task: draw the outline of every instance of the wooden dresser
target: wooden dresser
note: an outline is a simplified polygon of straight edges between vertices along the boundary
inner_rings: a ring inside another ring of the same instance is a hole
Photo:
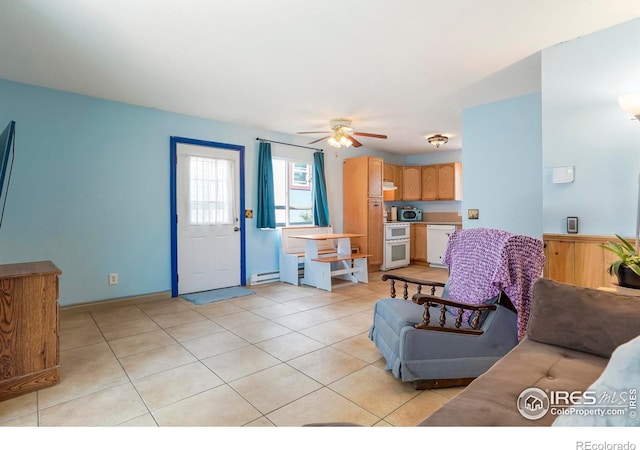
[[[59,309],[58,300],[59,290],[58,279],[62,273],[50,260],[25,263],[0,265],[0,401],[57,384],[59,380]]]

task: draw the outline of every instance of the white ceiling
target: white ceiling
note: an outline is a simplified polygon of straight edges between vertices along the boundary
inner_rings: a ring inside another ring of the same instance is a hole
[[[438,132],[449,136],[450,142],[440,149],[461,149],[461,109],[540,90],[540,50],[639,17],[640,0],[178,0],[3,0],[0,15],[0,78],[64,90],[87,95],[292,134],[301,131],[328,131],[331,117],[351,117],[355,130],[389,135],[387,140],[361,138],[367,148],[410,154],[433,150],[424,137]]]

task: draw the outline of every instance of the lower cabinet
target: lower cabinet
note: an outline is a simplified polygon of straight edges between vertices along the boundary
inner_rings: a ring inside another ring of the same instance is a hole
[[[411,223],[410,249],[410,258],[412,261],[425,262],[427,261],[427,227],[426,223]]]
[[[589,288],[609,287],[612,283],[617,281],[615,276],[610,276],[607,271],[610,264],[617,259],[615,255],[599,246],[610,241],[617,241],[616,236],[599,236],[556,234],[544,234],[543,239],[545,246],[545,253],[546,261],[543,276],[552,280]]]

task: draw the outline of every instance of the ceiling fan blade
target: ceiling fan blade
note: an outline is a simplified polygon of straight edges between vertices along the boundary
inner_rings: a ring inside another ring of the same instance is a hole
[[[330,137],[329,135],[328,135],[308,143],[309,144],[313,144],[321,141],[326,139]]]
[[[306,132],[297,132],[297,134],[311,134],[326,133],[330,133],[326,131],[308,131]]]
[[[387,135],[369,133],[359,132],[353,132],[353,134],[359,136],[376,138],[387,139]]]
[[[352,143],[354,147],[359,147],[363,145],[352,136],[348,136],[348,138]]]

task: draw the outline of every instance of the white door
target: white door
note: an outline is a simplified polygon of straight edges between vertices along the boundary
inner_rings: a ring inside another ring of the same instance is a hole
[[[241,281],[241,236],[239,228],[240,156],[238,151],[198,145],[178,143],[176,149],[176,196],[177,228],[177,257],[178,295],[240,285]]]

